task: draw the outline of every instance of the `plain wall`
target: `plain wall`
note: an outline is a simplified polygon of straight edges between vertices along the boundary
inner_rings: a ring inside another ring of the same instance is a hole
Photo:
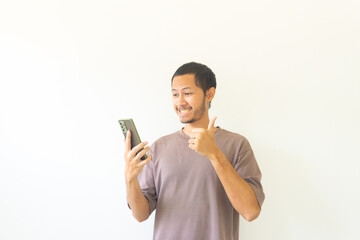
[[[241,219],[240,239],[275,239],[279,240],[300,239],[360,239],[358,224],[360,193],[358,185],[360,181],[360,125],[360,1],[329,1],[133,1],[31,1],[0,1],[0,240],[37,239],[152,239],[153,217],[143,223],[136,223],[126,205],[123,154],[123,138],[117,119],[132,117],[143,140],[147,140],[151,143],[161,136],[176,131],[182,127],[171,105],[170,79],[174,71],[185,62],[194,61],[206,64],[215,72],[218,82],[217,92],[210,111],[211,116],[219,116],[216,125],[240,133],[249,139],[263,174],[263,185],[266,197],[260,217],[250,224]]]

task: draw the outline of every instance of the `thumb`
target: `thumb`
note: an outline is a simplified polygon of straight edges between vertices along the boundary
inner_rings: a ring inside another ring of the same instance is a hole
[[[213,117],[210,121],[208,126],[208,130],[213,130],[215,122],[215,121],[217,118],[217,116]]]

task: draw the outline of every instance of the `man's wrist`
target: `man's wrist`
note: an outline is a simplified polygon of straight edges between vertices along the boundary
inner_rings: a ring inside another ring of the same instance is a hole
[[[219,161],[221,158],[223,154],[219,148],[217,148],[208,156],[210,157],[208,157],[211,162],[215,163],[219,162]]]
[[[133,178],[135,177],[125,177],[125,182],[127,186],[130,186],[136,184],[137,180],[137,177]]]

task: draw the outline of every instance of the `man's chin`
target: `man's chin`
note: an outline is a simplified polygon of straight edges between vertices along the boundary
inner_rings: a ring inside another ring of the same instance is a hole
[[[192,123],[195,121],[191,120],[189,121],[181,121],[181,123],[185,124]]]
[[[195,122],[194,121],[194,119],[181,119],[180,117],[180,122],[184,124],[191,123]]]

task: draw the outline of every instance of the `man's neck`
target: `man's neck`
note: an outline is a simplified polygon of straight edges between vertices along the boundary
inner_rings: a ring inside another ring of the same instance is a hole
[[[192,129],[199,128],[203,128],[207,129],[210,121],[208,116],[207,115],[204,119],[198,120],[192,123],[187,123],[183,129],[183,131],[186,135],[190,135],[190,134],[192,131]]]

